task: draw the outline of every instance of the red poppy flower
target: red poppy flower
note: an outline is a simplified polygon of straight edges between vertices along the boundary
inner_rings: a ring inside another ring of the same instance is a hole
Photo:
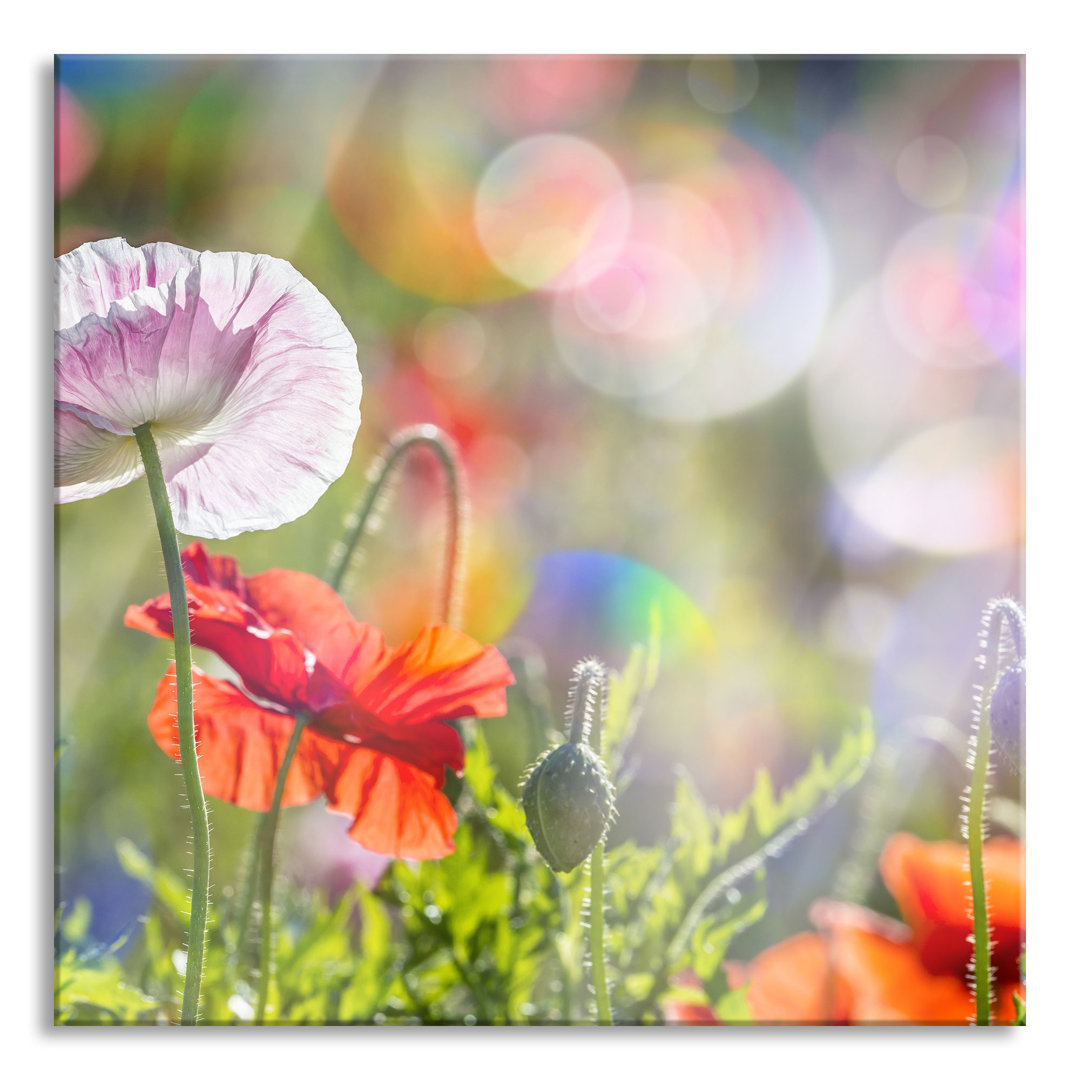
[[[755,1021],[769,1023],[879,1023],[968,1024],[974,1014],[974,1000],[966,978],[972,948],[966,846],[948,842],[928,843],[903,833],[891,837],[881,857],[882,877],[897,901],[906,925],[859,906],[826,900],[816,902],[809,914],[819,932],[803,932],[766,950],[748,964],[727,964],[728,981],[735,987],[748,981],[747,1002]],[[1024,845],[1015,841],[995,838],[983,846],[994,965],[997,971],[996,1018],[1005,1024],[1016,1018],[1012,992],[1024,993],[1018,978],[1018,962],[1024,938]],[[693,1003],[672,1001],[665,1013],[670,1023],[719,1023],[713,1014],[707,1019]]]
[[[459,733],[447,722],[464,717],[504,715],[506,708],[505,688],[514,679],[500,653],[443,624],[425,627],[415,639],[391,650],[376,627],[356,622],[339,596],[325,583],[303,572],[275,569],[245,579],[233,558],[209,554],[196,542],[183,552],[193,644],[213,651],[238,674],[244,688],[194,669],[194,711],[204,789],[209,794],[251,810],[268,811],[276,778],[298,714],[308,715],[283,792],[282,806],[303,804],[325,794],[329,809],[353,817],[349,835],[370,850],[399,857],[436,858],[452,852],[456,817],[442,790],[446,767],[461,773],[465,755]],[[161,749],[178,758],[174,666],[161,681],[147,721]],[[173,636],[169,597],[164,595],[126,612],[125,624],[158,636]]]

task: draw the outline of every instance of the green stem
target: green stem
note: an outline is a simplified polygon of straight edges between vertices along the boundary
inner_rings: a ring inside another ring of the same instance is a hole
[[[590,856],[590,954],[598,1024],[611,1026],[612,1020],[606,972],[605,944],[604,865],[605,831]],[[598,718],[595,724],[585,723],[586,733],[596,754],[602,758],[604,726],[607,716],[608,690],[608,673],[597,663],[600,692]],[[581,697],[587,701],[590,696],[591,688],[588,684],[581,688]]]
[[[271,805],[262,822],[259,832],[261,843],[261,856],[257,861],[256,866],[261,879],[260,903],[261,911],[260,934],[260,980],[255,1022],[263,1024],[269,993],[271,974],[272,929],[271,922],[274,848],[282,798],[288,773],[303,731],[309,719],[305,714],[297,714],[293,730],[282,762],[277,774]]]
[[[434,452],[443,469],[447,484],[448,516],[446,548],[440,592],[439,621],[452,626],[460,625],[467,507],[462,472],[452,439],[434,425],[423,424],[401,430],[391,439],[372,467],[369,486],[349,525],[345,535],[332,554],[326,580],[338,593],[357,547],[374,521],[375,513],[388,482],[403,459],[412,449],[423,446]]]
[[[989,713],[989,694],[984,694],[976,733],[968,816],[968,845],[972,894],[974,953],[974,976],[977,1025],[984,1026],[990,1024],[990,949],[985,884],[982,861],[984,820],[984,807],[990,746]]]
[[[973,927],[973,962],[976,1026],[990,1025],[992,1000],[990,960],[991,950],[983,858],[986,800],[989,783],[989,764],[991,744],[990,704],[1001,666],[1004,626],[1009,628],[1012,651],[1021,658],[1026,650],[1024,618],[1016,604],[1009,600],[995,600],[989,604],[984,615],[985,635],[984,642],[985,670],[978,714],[972,738],[971,768],[972,774],[965,822],[970,866]]]
[[[143,460],[159,534],[170,596],[176,659],[176,685],[178,741],[185,789],[192,818],[194,860],[190,926],[184,992],[181,1009],[181,1025],[197,1024],[204,962],[205,939],[209,902],[210,839],[208,814],[199,771],[193,708],[193,686],[190,627],[181,557],[166,486],[156,445],[148,422],[135,428],[134,435]]]
[[[597,1022],[601,1025],[610,1025],[612,1021],[607,982],[604,943],[605,920],[604,911],[604,841],[602,838],[593,851],[590,860],[590,947],[593,981],[596,998]]]

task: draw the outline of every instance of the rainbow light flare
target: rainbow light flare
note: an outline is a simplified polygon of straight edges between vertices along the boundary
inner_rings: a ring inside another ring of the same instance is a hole
[[[632,646],[649,641],[652,611],[657,609],[661,623],[661,650],[665,665],[710,650],[713,644],[713,634],[707,619],[690,597],[661,572],[633,559],[602,551],[577,550],[550,553],[536,560],[532,591],[522,613],[507,636],[530,639],[540,645],[550,657],[559,657],[562,663],[571,664],[581,656],[596,655],[610,665],[622,667]]]

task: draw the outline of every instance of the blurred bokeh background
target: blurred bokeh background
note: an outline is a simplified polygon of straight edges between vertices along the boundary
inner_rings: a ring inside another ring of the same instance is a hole
[[[267,253],[289,260],[331,300],[355,337],[364,380],[363,419],[350,469],[300,522],[209,546],[236,556],[247,574],[277,565],[321,574],[378,447],[403,424],[436,422],[460,443],[473,502],[465,630],[519,658],[559,714],[572,663],[591,653],[620,668],[657,608],[662,621],[661,674],[631,751],[636,771],[614,836],[663,837],[676,767],[688,770],[711,804],[730,807],[747,795],[759,766],[788,781],[868,706],[892,755],[894,822],[929,838],[957,838],[963,740],[968,730],[980,609],[1003,592],[1023,601],[1024,198],[1023,67],[1020,58],[576,57],[65,57],[56,67],[56,254],[101,237]],[[94,934],[105,942],[132,928],[148,897],[118,869],[114,844],[126,836],[166,865],[188,866],[179,779],[147,733],[145,716],[171,653],[167,644],[122,627],[125,607],[166,591],[148,495],[138,484],[56,510],[57,737],[66,743],[56,773],[59,899],[91,898]],[[435,469],[415,462],[347,590],[354,612],[400,642],[433,617],[445,512]],[[770,914],[732,950],[746,954],[805,925],[808,901],[834,890],[852,850],[861,804],[856,790],[785,854],[770,881]],[[285,814],[286,872],[316,882],[340,881],[378,866],[343,837],[347,822],[314,807]],[[538,749],[519,692],[508,716],[483,725],[510,786]],[[244,811],[214,803],[215,887],[233,883],[254,822]],[[1016,781],[999,774],[998,791],[1023,801]]]

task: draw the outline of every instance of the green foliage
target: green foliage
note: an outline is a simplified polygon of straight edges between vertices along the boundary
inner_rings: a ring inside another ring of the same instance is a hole
[[[587,865],[557,877],[535,852],[517,795],[503,784],[482,733],[474,731],[468,746],[455,853],[438,861],[393,863],[373,890],[358,883],[336,899],[283,880],[276,891],[274,969],[266,1019],[283,1024],[532,1024],[592,1022],[592,991],[587,965]],[[653,847],[624,842],[606,857],[605,950],[615,1023],[661,1023],[665,999],[674,995],[704,1001],[728,1024],[750,1021],[744,989],[730,989],[723,960],[735,934],[764,915],[766,861],[860,776],[874,744],[872,726],[866,716],[829,758],[815,753],[802,777],[778,794],[764,770],[744,804],[724,814],[707,807],[686,775],[677,779],[669,841]],[[89,905],[80,902],[58,921],[56,1023],[176,1023],[183,976],[188,901],[184,881],[123,839],[117,853],[125,872],[149,886],[153,901],[127,951],[97,952],[79,945],[90,924]],[[237,904],[235,892],[218,884],[207,941],[201,1021],[218,1024],[246,1024],[254,1017],[255,948],[232,951]],[[657,679],[659,623],[654,617],[651,644],[636,648],[611,682],[604,752],[613,773]],[[672,977],[692,969],[702,987],[673,986]]]
[[[660,1003],[672,975],[690,967],[702,981],[707,1002],[734,1017],[740,1008],[737,998],[730,998],[722,962],[733,935],[765,914],[765,860],[807,827],[809,814],[830,804],[862,775],[873,749],[873,727],[866,713],[859,728],[846,734],[831,759],[815,754],[806,773],[777,797],[767,772],[761,771],[750,797],[732,812],[709,811],[686,775],[677,783],[670,840],[666,847],[642,849],[629,842],[612,851],[609,860],[609,896],[608,917],[610,956],[624,979],[616,981],[616,1012],[623,1020],[653,1022],[660,1018]]]

